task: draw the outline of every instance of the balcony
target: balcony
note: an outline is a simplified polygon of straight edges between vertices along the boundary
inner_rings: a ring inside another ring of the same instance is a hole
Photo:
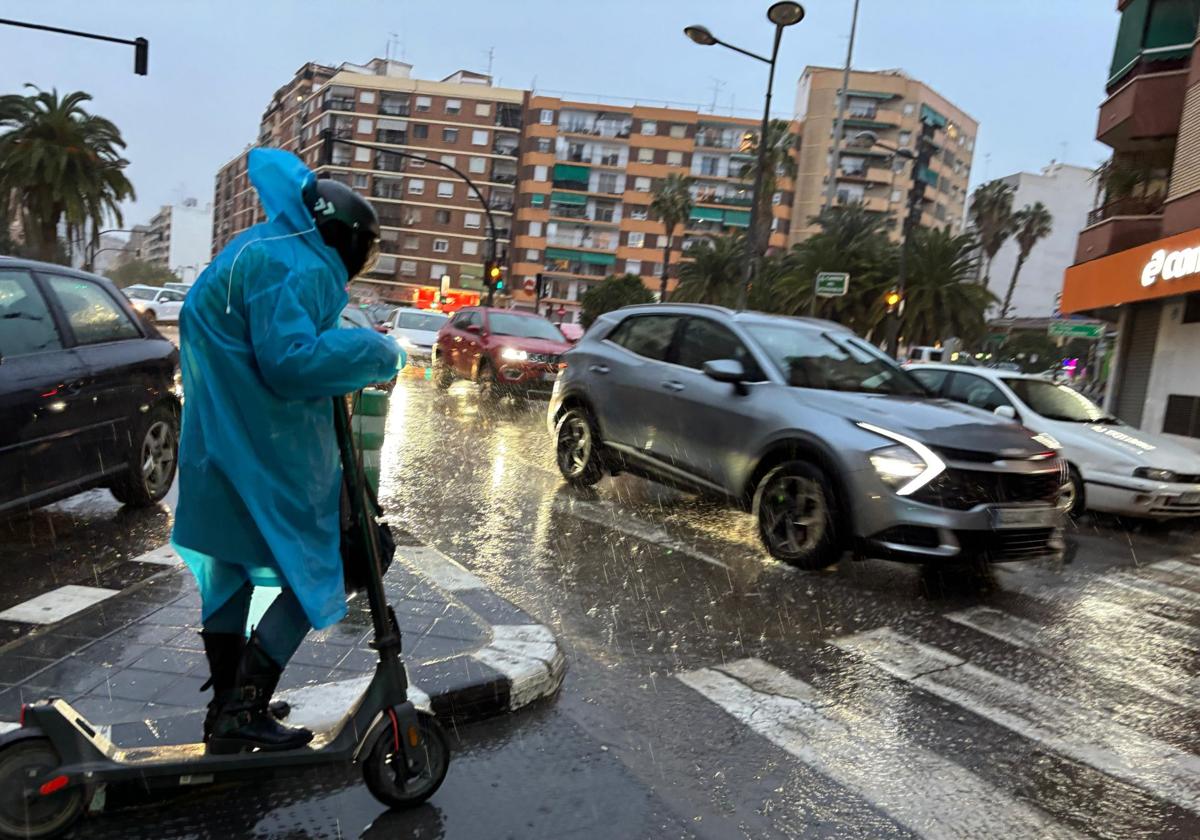
[[[409,116],[411,111],[410,108],[410,102],[408,98],[398,99],[389,98],[385,96],[381,101],[379,108],[379,114],[386,116]]]
[[[519,146],[515,144],[497,144],[492,145],[492,153],[495,154],[515,157],[519,156]]]
[[[544,266],[544,271],[548,273],[560,273],[602,278],[611,273],[611,267],[580,262],[548,261]]]
[[[495,210],[503,211],[507,212],[512,210],[514,206],[514,201],[512,197],[508,196],[494,196],[489,198],[488,203],[489,208]]]
[[[332,96],[327,96],[322,103],[322,110],[333,110],[354,111],[355,101],[353,97]]]
[[[551,236],[547,236],[546,240],[548,245],[570,248],[580,248],[598,250],[614,251],[619,243],[619,238],[615,233],[608,235],[587,235],[577,232],[575,233],[561,233]]]
[[[372,186],[372,196],[377,198],[396,199],[396,200],[403,199],[403,181],[399,179],[382,178],[376,177]]]
[[[400,172],[404,171],[405,162],[403,158],[392,154],[380,154],[375,157],[374,167],[376,170],[392,172]]]
[[[376,132],[376,142],[393,144],[398,145],[406,145],[408,141],[407,131],[381,129]]]
[[[515,171],[494,171],[491,176],[490,180],[496,183],[507,184],[514,184],[517,179],[517,175]]]
[[[1145,244],[1162,237],[1162,196],[1148,197],[1135,196],[1118,199],[1090,212],[1087,219],[1088,226],[1079,234],[1074,262],[1079,263]]]
[[[514,105],[500,105],[497,111],[494,123],[497,127],[510,128],[516,128],[518,129],[522,127],[522,118],[521,107]]]
[[[1175,136],[1178,131],[1187,83],[1187,70],[1180,70],[1135,76],[1106,99],[1100,107],[1096,139],[1117,150],[1126,151],[1135,141]]]
[[[721,194],[710,191],[699,191],[694,196],[694,202],[700,204],[716,204],[728,206],[743,207],[752,207],[753,201],[749,194]]]

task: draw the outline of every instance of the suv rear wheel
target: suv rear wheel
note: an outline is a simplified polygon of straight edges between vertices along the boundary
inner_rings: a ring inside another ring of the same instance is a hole
[[[603,475],[600,440],[590,414],[582,407],[571,407],[562,413],[556,426],[556,462],[563,477],[572,485],[583,487],[594,485]]]
[[[759,482],[754,496],[754,511],[758,520],[760,536],[769,553],[775,558],[800,568],[812,570],[824,568],[836,562],[840,554],[837,534],[835,505],[827,477],[817,466],[805,461],[795,460],[783,463],[771,469]]]

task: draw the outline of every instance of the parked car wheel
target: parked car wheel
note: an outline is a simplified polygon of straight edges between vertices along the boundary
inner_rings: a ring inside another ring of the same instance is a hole
[[[503,395],[502,387],[497,379],[495,370],[490,363],[483,361],[479,366],[476,379],[481,400],[486,403],[497,403]]]
[[[812,570],[824,568],[836,562],[840,554],[836,523],[835,501],[829,490],[829,481],[818,467],[805,461],[793,460],[774,467],[759,481],[754,498],[754,510],[758,520],[760,535],[764,545],[773,557],[800,568]]]
[[[589,413],[581,407],[571,407],[562,413],[556,427],[556,459],[560,472],[569,484],[580,487],[593,486],[603,475],[601,444],[595,424]]]
[[[449,388],[453,382],[453,374],[450,368],[441,360],[440,356],[435,356],[432,362],[433,372],[433,379],[436,387],[441,390],[445,390]]]
[[[1086,509],[1086,492],[1084,483],[1079,472],[1072,464],[1069,468],[1069,477],[1061,501],[1068,515],[1074,518],[1082,515]]]
[[[134,506],[149,506],[157,503],[166,495],[173,481],[177,466],[179,423],[176,413],[167,406],[160,404],[141,416],[135,427],[132,439],[136,448],[131,454],[126,472],[110,488],[115,498],[122,503]]]

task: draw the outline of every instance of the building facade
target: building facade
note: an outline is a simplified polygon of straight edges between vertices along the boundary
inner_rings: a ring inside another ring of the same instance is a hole
[[[1035,245],[1022,267],[1014,292],[1009,318],[1048,318],[1058,312],[1064,270],[1073,263],[1078,232],[1086,225],[1088,214],[1093,208],[1096,191],[1093,169],[1054,162],[1037,173],[1022,172],[997,179],[1013,188],[1013,206],[1015,210],[1041,201],[1053,218],[1051,233]],[[1009,236],[991,262],[989,288],[1001,302],[1005,297],[1019,253],[1019,247],[1014,237]],[[998,316],[1000,306],[998,302],[991,313]]]
[[[141,250],[142,258],[148,262],[167,268],[186,282],[193,281],[210,261],[212,253],[213,209],[211,204],[201,204],[193,197],[179,203],[163,206],[148,223]]]
[[[581,297],[592,284],[612,274],[637,274],[650,289],[659,290],[667,235],[663,225],[650,210],[655,185],[672,173],[691,177],[694,206],[687,224],[675,231],[670,263],[677,266],[695,244],[715,234],[749,227],[752,181],[743,175],[743,167],[753,160],[752,147],[759,128],[756,120],[712,116],[687,110],[575,102],[534,94],[528,98],[525,110],[511,268],[513,305],[537,309],[559,321],[578,322]],[[773,208],[771,245],[786,246],[793,193],[791,179],[779,178]],[[544,296],[535,303],[536,277],[544,277]]]
[[[889,217],[893,237],[898,238],[913,177],[921,177],[927,183],[925,212],[919,222],[926,227],[960,230],[966,217],[968,183],[979,123],[928,86],[896,70],[872,72],[852,70],[847,95],[842,143],[835,178],[835,205],[855,204]],[[834,149],[833,142],[843,70],[834,68],[806,67],[797,89],[796,116],[803,124],[804,142],[800,150],[791,225],[791,242],[799,242],[818,230],[812,221],[824,207]],[[924,122],[936,127],[934,138],[938,148],[926,172],[914,173],[914,166],[893,157],[889,151],[855,135],[869,131],[887,146],[914,149]]]
[[[1090,215],[1078,238],[1074,264],[1064,274],[1062,311],[1096,315],[1118,323],[1120,336],[1107,389],[1108,408],[1133,426],[1177,436],[1179,441],[1200,451],[1200,287],[1200,50],[1197,46],[1200,0],[1125,0],[1119,4],[1121,20],[1106,88],[1107,97],[1100,106],[1097,139],[1113,148],[1103,202]]]

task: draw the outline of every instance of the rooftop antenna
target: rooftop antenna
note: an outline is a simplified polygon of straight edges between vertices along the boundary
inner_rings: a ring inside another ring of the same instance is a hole
[[[492,76],[493,67],[494,51],[494,45],[487,50],[488,61],[487,68],[487,74],[489,77]]]
[[[389,32],[389,37],[385,52],[385,60],[390,62],[392,55],[392,49],[395,42],[398,41],[399,37],[398,33],[394,32]]]
[[[711,77],[713,84],[713,94],[712,103],[710,107],[710,112],[714,114],[717,112],[718,99],[721,89],[725,86],[726,82],[715,77]]]

